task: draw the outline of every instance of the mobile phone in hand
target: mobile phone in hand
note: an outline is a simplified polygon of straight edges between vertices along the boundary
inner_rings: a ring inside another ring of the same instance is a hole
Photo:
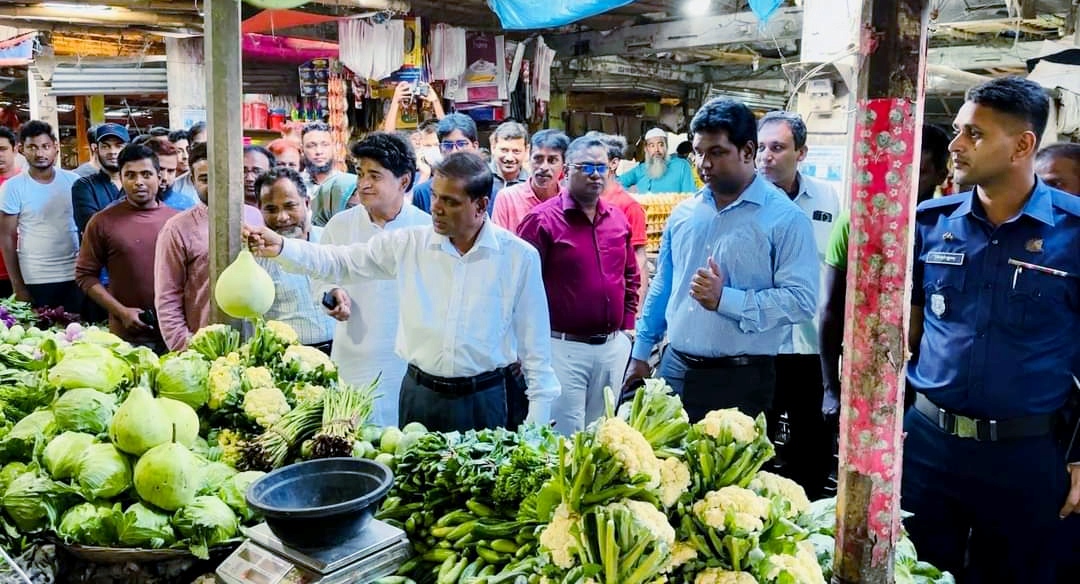
[[[322,305],[326,307],[328,310],[332,310],[336,308],[339,303],[330,290],[324,293],[322,300]]]

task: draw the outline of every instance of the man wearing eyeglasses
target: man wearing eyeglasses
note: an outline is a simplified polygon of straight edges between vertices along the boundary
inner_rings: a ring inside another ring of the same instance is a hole
[[[479,152],[477,124],[469,116],[459,113],[454,113],[446,116],[439,121],[436,132],[438,138],[441,155],[445,157],[459,151]],[[433,178],[416,186],[413,190],[412,201],[414,206],[430,214],[432,210],[431,206]],[[487,208],[487,215],[491,216],[498,191],[497,180],[493,182]]]
[[[579,431],[604,413],[604,388],[617,386],[628,361],[631,345],[629,335],[622,333],[633,329],[637,309],[640,275],[633,247],[629,222],[618,208],[602,200],[608,176],[608,147],[596,137],[582,137],[571,143],[566,154],[570,170],[567,190],[535,207],[524,219],[517,230],[519,236],[532,244],[539,251],[551,322],[552,365],[563,391],[551,405],[556,429],[566,435]]]

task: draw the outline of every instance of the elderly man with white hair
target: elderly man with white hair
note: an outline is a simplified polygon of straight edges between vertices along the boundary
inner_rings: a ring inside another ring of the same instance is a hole
[[[645,161],[621,176],[619,180],[625,189],[642,193],[691,193],[697,190],[693,178],[693,170],[687,161],[678,157],[668,157],[667,134],[663,129],[653,128],[645,134],[646,150]]]

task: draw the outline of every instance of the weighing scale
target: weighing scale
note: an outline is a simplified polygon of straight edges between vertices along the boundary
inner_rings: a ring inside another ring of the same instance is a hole
[[[227,584],[364,584],[392,574],[407,560],[410,554],[409,544],[405,532],[374,518],[360,535],[352,540],[333,547],[311,550],[297,550],[282,544],[265,523],[244,530],[247,538],[216,570],[217,581]]]

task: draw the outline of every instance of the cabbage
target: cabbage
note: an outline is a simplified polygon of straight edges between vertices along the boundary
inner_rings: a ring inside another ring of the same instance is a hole
[[[177,512],[173,518],[173,525],[182,536],[189,539],[189,548],[194,555],[201,559],[209,559],[209,547],[228,540],[236,535],[239,528],[237,518],[229,506],[215,496],[200,496]]]
[[[238,473],[234,468],[220,462],[212,462],[206,461],[205,465],[202,470],[202,481],[198,494],[215,494],[225,481]]]
[[[121,516],[121,507],[119,503],[112,505],[86,502],[72,507],[64,514],[56,531],[59,536],[69,543],[100,546],[110,546],[116,542],[117,523]]]
[[[32,472],[33,468],[22,462],[11,462],[0,469],[0,498],[13,480],[19,476],[27,472]]]
[[[4,461],[17,460],[29,461],[34,457],[38,444],[42,445],[57,433],[54,414],[47,410],[40,410],[30,414],[18,422],[0,441],[0,460]]]
[[[246,499],[246,493],[251,484],[266,474],[261,471],[246,471],[234,475],[225,481],[221,486],[217,495],[240,517],[243,523],[248,524],[259,518],[259,514],[248,506]]]
[[[57,430],[64,431],[87,432],[91,434],[99,434],[105,431],[117,407],[115,395],[107,394],[88,388],[76,388],[63,393],[53,404],[51,409],[55,415]]]
[[[96,344],[82,343],[73,345],[65,349],[59,361],[48,373],[48,382],[63,389],[72,389],[85,387],[106,392],[112,392],[124,382],[130,380],[132,374],[130,365],[114,354],[112,350]]]
[[[107,443],[91,445],[80,460],[76,477],[84,495],[89,499],[107,499],[115,497],[127,490],[132,484],[132,467],[127,457],[112,445]]]
[[[127,546],[150,548],[160,548],[172,545],[176,539],[175,534],[168,515],[152,509],[140,503],[134,503],[122,515],[118,522],[117,533],[119,542]]]
[[[209,398],[208,380],[210,363],[198,353],[192,351],[189,351],[163,359],[156,381],[158,395],[183,402],[196,409],[206,404]]]
[[[94,435],[78,432],[66,432],[52,439],[45,448],[42,462],[52,478],[58,480],[72,478],[77,472],[80,461],[90,446],[96,442]]]
[[[8,487],[3,496],[3,507],[20,531],[24,533],[33,532],[39,529],[53,526],[64,511],[78,500],[77,490],[73,487],[54,481],[43,475],[31,472],[27,472],[14,479]]]
[[[190,449],[193,453],[208,459],[209,461],[210,447],[206,439],[198,436],[190,447]]]

